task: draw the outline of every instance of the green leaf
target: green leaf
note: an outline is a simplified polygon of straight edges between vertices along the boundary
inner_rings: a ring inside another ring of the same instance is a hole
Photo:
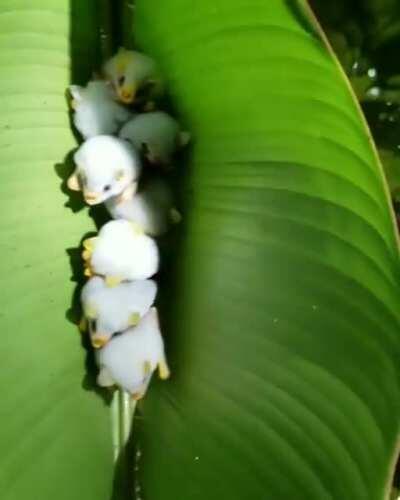
[[[140,46],[160,60],[172,101],[194,137],[184,185],[185,219],[176,253],[163,280],[164,305],[162,315],[173,376],[170,382],[155,384],[141,406],[142,414],[134,426],[141,453],[138,476],[142,497],[148,500],[188,499],[339,500],[382,500],[389,495],[399,429],[400,405],[399,367],[400,350],[399,265],[397,241],[383,174],[355,101],[341,71],[304,19],[304,2],[276,0],[204,0],[200,2],[137,0],[134,33]]]
[[[339,71],[317,39],[302,2],[225,0],[196,2],[139,0],[136,24],[138,41],[161,60],[173,101],[195,138],[183,194],[187,212],[176,255],[165,262],[163,313],[174,379],[153,388],[136,423],[143,457],[139,464],[139,484],[148,500],[213,498],[314,499],[383,499],[384,488],[388,488],[399,419],[399,372],[398,251],[382,175],[358,112]],[[98,59],[97,2],[3,0],[0,7],[1,116],[0,121],[1,197],[1,290],[0,323],[3,333],[1,378],[0,489],[4,499],[40,498],[108,500],[113,476],[110,412],[88,385],[84,357],[76,329],[65,317],[75,288],[66,252],[93,226],[83,213],[71,215],[54,168],[64,176],[70,166],[64,155],[75,146],[68,118],[64,89],[70,81],[85,82]],[[75,274],[81,269],[76,251],[72,260]]]
[[[0,106],[0,203],[1,207],[0,268],[1,291],[0,312],[1,342],[0,409],[0,491],[3,500],[42,499],[72,500],[108,500],[112,486],[113,464],[109,410],[95,393],[87,390],[85,355],[76,326],[65,318],[76,283],[71,281],[72,270],[66,250],[78,246],[80,240],[93,226],[86,213],[73,214],[70,208],[63,206],[68,199],[60,188],[61,181],[55,170],[56,165],[66,174],[68,165],[63,166],[66,154],[76,145],[70,126],[65,91],[72,77],[76,81],[86,81],[98,58],[97,50],[96,1],[41,0],[2,0],[0,7]],[[77,257],[74,262],[76,271],[80,265]]]

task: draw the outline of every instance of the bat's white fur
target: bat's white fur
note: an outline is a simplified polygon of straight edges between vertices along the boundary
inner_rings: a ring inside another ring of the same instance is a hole
[[[157,246],[154,240],[150,237],[144,234],[137,226],[126,220],[115,220],[107,223],[101,228],[97,238],[94,241],[93,248],[90,260],[90,265],[94,273],[110,278],[115,278],[121,281],[138,280],[143,280],[151,277],[158,271],[159,263],[159,254]]]
[[[83,311],[89,322],[92,340],[100,339],[105,342],[109,340],[114,333],[126,331],[129,327],[137,324],[141,317],[145,315],[153,304],[157,293],[157,284],[152,280],[138,280],[131,282],[126,282],[114,287],[107,286],[103,278],[95,276],[88,281],[83,288],[81,294],[81,300]]]
[[[144,395],[154,371],[159,367],[162,378],[167,378],[169,374],[165,356],[163,340],[160,331],[157,312],[156,308],[151,308],[149,312],[143,317],[138,325],[117,336],[113,337],[107,345],[97,353],[97,360],[100,371],[97,381],[100,386],[110,386],[115,384],[132,394],[138,399]]]
[[[170,215],[173,208],[173,200],[172,193],[168,185],[160,178],[155,178],[148,181],[144,188],[135,194],[128,197],[117,197],[109,198],[105,203],[108,210],[114,219],[124,219],[132,221],[140,225],[145,233],[154,236],[160,236],[166,232],[171,219]]]
[[[119,100],[126,103],[133,102],[137,90],[147,83],[160,81],[159,75],[155,61],[150,57],[138,51],[128,50],[120,48],[117,53],[104,64],[103,69],[104,75],[113,85]]]
[[[111,136],[101,135],[92,138],[83,143],[74,155],[74,160],[77,167],[74,173],[69,180],[68,184],[71,189],[74,189],[74,180],[76,190],[83,189],[84,196],[87,203],[92,205],[100,203],[113,196],[117,196],[130,185],[139,178],[141,167],[139,158],[133,147],[126,141]]]
[[[119,133],[119,137],[128,140],[133,144],[137,151],[141,151],[143,147],[147,158],[153,163],[170,164],[174,153],[179,147],[189,140],[189,133],[182,132],[177,121],[165,112],[159,111],[137,114],[123,126]]]
[[[111,87],[107,82],[99,80],[89,81],[86,87],[82,87],[77,85],[71,85],[69,89],[73,99],[73,105],[74,111],[73,120],[74,124],[77,129],[85,139],[99,135],[108,135],[116,134],[122,125],[132,117],[132,113],[115,101],[114,96],[115,95]]]

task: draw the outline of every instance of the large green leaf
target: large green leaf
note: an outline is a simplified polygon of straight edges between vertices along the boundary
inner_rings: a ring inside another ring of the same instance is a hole
[[[135,427],[143,454],[139,465],[139,484],[147,500],[214,498],[313,499],[382,499],[394,454],[399,415],[398,252],[382,177],[357,110],[338,70],[322,46],[297,1],[203,0],[199,2],[139,0],[136,20],[137,40],[160,59],[175,104],[195,136],[184,192],[185,219],[175,256],[165,261],[163,315],[174,378],[170,383],[153,387]],[[11,500],[26,498],[109,499],[113,473],[109,411],[87,386],[84,357],[75,327],[65,319],[74,289],[66,249],[76,246],[82,235],[93,227],[83,213],[72,216],[55,170],[66,175],[65,155],[75,144],[69,125],[64,90],[71,79],[84,82],[98,57],[97,1],[91,0],[2,0],[0,7],[1,115],[0,119],[1,203],[0,275],[2,282],[0,321],[4,340],[1,374],[0,487],[2,499]],[[79,260],[73,260],[75,272],[79,271]]]
[[[73,73],[76,80],[86,80],[97,58],[96,1],[43,0],[2,0],[0,4],[0,132],[0,200],[1,210],[0,263],[1,297],[0,306],[1,346],[0,397],[0,495],[3,500],[41,499],[107,500],[110,495],[113,473],[109,412],[100,398],[82,387],[85,376],[85,354],[75,327],[65,319],[75,285],[71,280],[72,273],[66,249],[77,246],[82,236],[93,227],[87,215],[75,214],[63,204],[68,200],[60,188],[61,181],[54,170],[67,173],[62,165],[66,155],[75,145],[69,122],[65,90]]]
[[[137,481],[146,500],[186,499],[341,500],[382,500],[390,484],[400,417],[399,259],[394,226],[383,176],[359,112],[340,71],[307,20],[303,2],[276,0],[205,0],[194,2],[179,0],[137,0],[134,34],[142,48],[156,56],[162,66],[174,104],[193,133],[194,141],[184,189],[185,224],[169,271],[163,281],[164,301],[163,316],[174,379],[167,384],[157,384],[143,403],[134,428],[142,451]]]

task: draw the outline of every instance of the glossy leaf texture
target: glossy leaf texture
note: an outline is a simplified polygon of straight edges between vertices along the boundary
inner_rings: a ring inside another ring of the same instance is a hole
[[[390,485],[400,418],[399,366],[400,352],[399,264],[397,244],[386,186],[361,116],[343,76],[314,29],[302,2],[275,0],[203,0],[197,3],[184,0],[137,0],[134,31],[139,46],[159,59],[173,104],[194,137],[187,164],[182,166],[184,222],[169,272],[163,282],[163,320],[173,377],[170,382],[155,385],[144,401],[134,427],[141,453],[137,476],[140,497],[149,500],[189,499],[338,500],[383,500]]]
[[[109,410],[98,396],[82,388],[85,375],[85,356],[76,327],[66,317],[75,285],[71,280],[71,269],[67,249],[77,247],[81,239],[94,226],[85,211],[75,214],[65,204],[69,198],[60,190],[61,181],[56,171],[67,173],[64,157],[77,145],[70,128],[65,90],[72,77],[78,82],[87,79],[97,58],[96,1],[81,2],[62,0],[3,0],[0,4],[0,133],[0,296],[1,360],[0,379],[0,491],[3,500],[40,499],[66,499],[105,500],[110,497],[113,471]]]

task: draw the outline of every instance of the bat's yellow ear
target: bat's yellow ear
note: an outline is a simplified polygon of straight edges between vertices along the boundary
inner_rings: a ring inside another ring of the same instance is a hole
[[[81,102],[83,98],[83,91],[84,91],[83,87],[76,85],[70,85],[68,89],[70,97],[70,104],[72,109],[75,111],[80,101]]]
[[[159,362],[158,367],[159,371],[159,375],[160,379],[165,380],[169,378],[170,376],[170,371],[168,366],[165,360],[163,360]]]
[[[119,277],[115,276],[106,276],[105,278],[105,282],[108,287],[112,288],[118,286],[122,281],[123,280]]]
[[[81,191],[81,188],[78,176],[76,172],[75,172],[68,178],[67,183],[67,185],[70,190],[77,191]]]
[[[84,248],[85,249],[91,251],[93,250],[95,245],[95,241],[97,240],[97,237],[91,237],[93,238],[88,238],[84,240],[82,244]]]
[[[136,312],[132,314],[131,315],[129,318],[129,325],[131,326],[135,326],[139,323],[140,319],[140,314]]]
[[[86,268],[85,266],[84,272],[84,276],[86,276],[90,278],[90,277],[94,276],[94,274],[91,268],[92,267],[87,266]]]
[[[82,257],[84,261],[89,261],[91,259],[92,255],[92,250],[85,249],[82,253]]]

